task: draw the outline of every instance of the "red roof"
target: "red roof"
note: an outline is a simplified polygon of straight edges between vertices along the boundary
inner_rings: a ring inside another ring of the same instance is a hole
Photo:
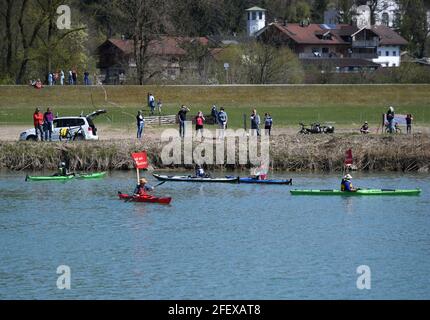
[[[156,55],[185,55],[186,51],[180,46],[185,42],[189,42],[196,41],[203,45],[208,45],[209,40],[205,37],[192,38],[180,37],[173,37],[163,36],[158,39],[151,41],[149,48],[150,53]],[[109,42],[118,48],[126,54],[132,54],[134,50],[134,41],[132,40],[112,39],[108,39],[103,45]]]
[[[350,36],[360,30],[357,27],[345,24],[330,25],[330,29],[326,28],[325,25],[315,24],[303,25],[295,23],[287,24],[287,26],[277,23],[272,23],[260,32],[261,35],[267,28],[276,28],[286,35],[298,44],[320,44],[325,45],[350,44],[350,42],[345,41],[342,37]],[[380,45],[408,45],[407,41],[397,33],[388,27],[381,25],[377,26],[373,26],[370,28],[380,39]],[[325,39],[321,39],[321,35],[328,34],[332,35],[330,40]]]
[[[297,43],[302,44],[317,44],[332,45],[343,44],[347,45],[349,43],[342,39],[341,35],[344,35],[346,29],[348,29],[352,26],[346,25],[336,25],[336,29],[325,29],[318,24],[311,24],[303,26],[299,24],[293,23],[287,25],[287,26],[277,23],[273,23],[268,27],[272,26],[278,29],[289,37]],[[321,39],[317,36],[325,34],[328,33],[331,35],[331,39]]]
[[[371,30],[377,34],[379,36],[380,40],[380,45],[407,45],[408,41],[404,39],[404,38],[394,31],[388,27],[383,25],[380,25],[376,26],[372,26]]]

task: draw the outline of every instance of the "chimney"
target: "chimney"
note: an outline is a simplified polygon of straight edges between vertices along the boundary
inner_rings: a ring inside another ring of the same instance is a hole
[[[126,39],[125,35],[123,35],[125,34],[121,35],[121,40],[125,41]]]
[[[287,27],[288,25],[288,21],[286,18],[284,21],[284,26]]]

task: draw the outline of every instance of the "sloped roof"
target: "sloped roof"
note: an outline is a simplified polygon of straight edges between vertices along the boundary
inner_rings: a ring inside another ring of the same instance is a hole
[[[266,11],[268,10],[255,6],[253,7],[252,7],[248,9],[245,10],[247,11]]]
[[[321,25],[317,24],[310,24],[306,26],[301,25],[296,23],[287,24],[287,26],[277,23],[271,23],[264,29],[257,34],[259,35],[263,32],[269,28],[276,28],[285,34],[297,43],[302,44],[323,44],[325,45],[348,44],[348,42],[344,41],[341,36],[350,25],[336,25],[336,29],[324,29]],[[322,35],[330,32],[331,39],[322,39],[318,38],[318,35]]]
[[[154,55],[185,55],[186,51],[180,46],[185,42],[189,42],[196,41],[203,45],[208,45],[209,40],[205,37],[192,38],[182,37],[173,37],[163,36],[158,39],[151,41],[149,48],[150,53]],[[100,47],[109,43],[114,45],[126,55],[134,53],[134,40],[109,39],[104,43]]]
[[[407,45],[408,41],[404,39],[404,38],[394,31],[388,27],[383,25],[379,25],[377,26],[372,26],[371,30],[377,34],[380,38],[380,45]]]

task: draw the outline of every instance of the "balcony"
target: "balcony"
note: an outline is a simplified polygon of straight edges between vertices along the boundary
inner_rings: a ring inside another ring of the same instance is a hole
[[[350,58],[361,59],[365,59],[369,60],[370,59],[374,59],[378,58],[378,57],[376,53],[353,53],[349,55]]]
[[[316,52],[315,54],[313,53],[299,53],[299,59],[313,59],[330,58],[335,58],[339,57],[334,54],[324,53],[320,53]]]
[[[379,45],[379,40],[354,40],[356,41],[352,41],[352,47],[355,48],[363,48],[374,47],[378,47]]]

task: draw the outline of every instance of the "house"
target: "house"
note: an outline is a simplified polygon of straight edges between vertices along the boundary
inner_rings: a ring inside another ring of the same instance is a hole
[[[344,24],[326,25],[328,24],[289,24],[271,23],[256,34],[257,39],[265,43],[277,46],[287,46],[298,55],[299,59],[304,63],[308,63],[313,59],[321,60],[326,59],[333,59],[328,64],[333,66],[336,70],[344,70],[359,71],[364,68],[367,69],[375,69],[379,67],[391,67],[400,65],[400,50],[402,46],[407,45],[407,41],[400,36],[396,32],[385,26],[376,26],[360,29],[355,26]]]
[[[388,27],[383,25],[377,25],[370,28],[362,28],[351,35],[352,41],[351,43],[353,52],[365,52],[376,56],[371,58],[372,61],[379,64],[383,67],[399,67],[401,63],[401,47],[407,45],[408,43],[405,39]]]
[[[174,80],[178,78],[184,70],[197,67],[189,62],[187,58],[188,54],[185,48],[187,44],[197,43],[204,46],[209,46],[209,41],[206,37],[192,38],[178,37],[162,36],[157,39],[150,42],[148,49],[148,72],[156,73],[159,79],[168,80]],[[97,48],[99,60],[97,66],[101,74],[101,80],[106,84],[133,83],[136,76],[136,64],[134,52],[134,40],[121,39],[108,39]]]

